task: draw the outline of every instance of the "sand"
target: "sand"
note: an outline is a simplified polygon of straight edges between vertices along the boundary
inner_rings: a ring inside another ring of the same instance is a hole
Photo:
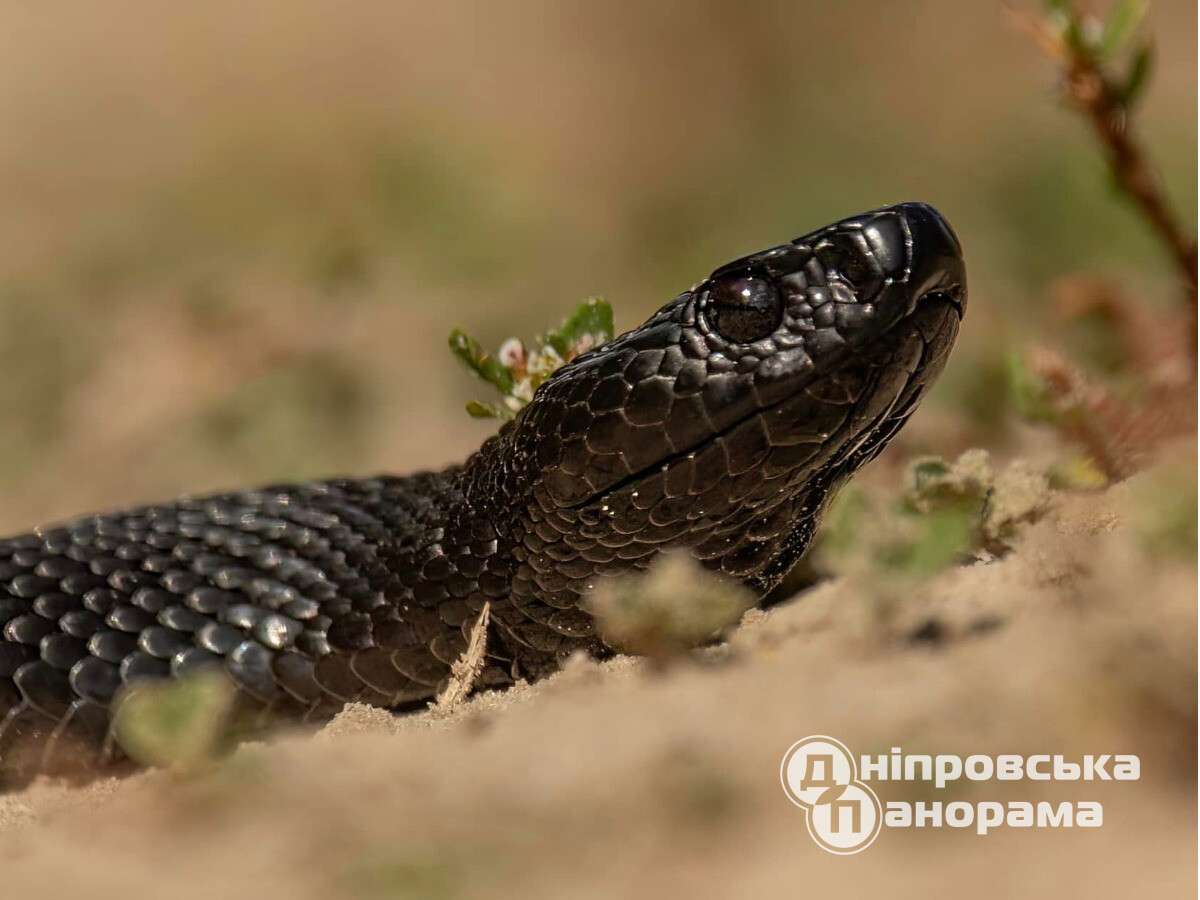
[[[74,789],[44,782],[0,800],[0,867],[6,897],[226,897],[297,898],[926,896],[954,892],[978,897],[1195,895],[1195,561],[1156,555],[1135,538],[1131,508],[1137,478],[1103,494],[1057,495],[1050,514],[1022,533],[1015,551],[1003,559],[956,568],[886,604],[855,579],[830,580],[782,607],[749,613],[727,643],[663,670],[626,656],[602,664],[573,658],[560,674],[535,685],[474,697],[450,713],[398,716],[352,705],[318,734],[296,734],[244,747],[211,772],[186,779],[159,771]],[[816,733],[834,735],[858,752],[1000,753],[1139,754],[1143,776],[1135,783],[956,782],[941,790],[925,784],[878,784],[881,800],[1100,800],[1105,825],[1097,829],[885,829],[871,848],[853,857],[834,857],[817,848],[779,783],[779,760],[794,740]]]

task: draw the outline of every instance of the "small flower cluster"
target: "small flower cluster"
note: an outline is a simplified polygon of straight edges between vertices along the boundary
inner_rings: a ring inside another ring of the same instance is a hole
[[[495,387],[502,397],[501,404],[471,401],[466,404],[467,413],[473,417],[510,420],[529,403],[538,387],[560,367],[578,356],[611,340],[613,336],[613,318],[611,306],[601,298],[590,298],[582,304],[558,328],[536,338],[537,348],[531,351],[519,338],[510,338],[503,343],[494,357],[484,351],[479,343],[459,329],[452,331],[449,340],[450,351],[474,374]]]

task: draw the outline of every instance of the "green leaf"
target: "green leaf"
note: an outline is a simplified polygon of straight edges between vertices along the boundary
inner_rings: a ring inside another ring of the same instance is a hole
[[[943,459],[937,458],[921,459],[913,464],[912,477],[918,490],[924,489],[930,482],[945,478],[950,472],[950,467]]]
[[[173,767],[192,771],[214,757],[224,737],[234,700],[234,688],[221,672],[205,672],[176,681],[136,687],[123,694],[116,707],[114,727],[117,742],[134,759],[144,764]]]
[[[513,417],[507,408],[494,404],[471,400],[466,403],[465,407],[467,412],[471,417],[481,419],[507,419]]]
[[[1078,455],[1052,465],[1048,473],[1049,483],[1052,488],[1063,491],[1090,491],[1101,490],[1109,485],[1109,479],[1093,460],[1086,456]]]
[[[1086,29],[1079,13],[1071,0],[1044,0],[1048,24],[1058,31],[1060,38],[1073,53],[1088,53],[1089,47],[1086,38]]]
[[[1090,54],[1091,48],[1086,38],[1086,29],[1078,14],[1070,4],[1066,3],[1050,17],[1052,22],[1059,30],[1063,41],[1073,53],[1083,55]]]
[[[914,577],[927,577],[949,567],[968,553],[973,543],[973,535],[977,528],[978,512],[965,507],[935,510],[921,519],[918,531],[911,539],[898,541],[884,547],[880,555],[880,562],[885,568]]]
[[[1123,48],[1145,16],[1149,6],[1148,0],[1119,0],[1113,6],[1105,23],[1099,41],[1099,53],[1102,58],[1111,56]]]
[[[1138,49],[1133,57],[1128,74],[1123,85],[1119,89],[1119,99],[1123,107],[1127,109],[1132,108],[1140,98],[1142,92],[1148,82],[1149,75],[1153,65],[1154,50],[1151,44],[1147,43]]]
[[[1060,418],[1051,404],[1046,385],[1034,373],[1030,371],[1021,355],[1014,353],[1008,357],[1007,371],[1009,391],[1014,409],[1022,417],[1033,422],[1054,422]]]
[[[872,513],[872,507],[867,495],[856,483],[852,482],[834,496],[825,515],[820,534],[821,548],[825,554],[843,555],[855,546],[863,530],[863,523]]]
[[[612,306],[601,298],[594,297],[588,299],[575,310],[557,330],[547,333],[544,338],[545,343],[553,347],[565,360],[575,354],[581,341],[590,336],[592,346],[598,346],[612,339],[614,330]]]
[[[449,345],[452,352],[466,367],[479,377],[493,385],[502,393],[510,392],[514,384],[511,372],[491,356],[483,351],[479,343],[459,329],[455,329],[450,334]]]
[[[925,457],[914,460],[910,467],[907,480],[911,485],[898,508],[903,512],[926,516],[935,511],[960,510],[977,516],[987,496],[994,478],[989,459],[984,450],[965,451],[952,465],[939,457]]]
[[[466,366],[476,374],[479,374],[477,367],[479,359],[485,355],[479,343],[459,329],[454,329],[450,334],[448,343],[453,354]]]
[[[467,335],[460,329],[455,328],[451,331],[448,342],[452,352],[469,364],[478,354],[482,353],[482,349],[478,343]]]

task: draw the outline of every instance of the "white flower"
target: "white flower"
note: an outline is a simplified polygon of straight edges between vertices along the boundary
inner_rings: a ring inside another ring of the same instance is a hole
[[[507,339],[500,347],[497,354],[498,361],[507,368],[511,369],[524,367],[527,357],[527,351],[522,341],[516,337]]]

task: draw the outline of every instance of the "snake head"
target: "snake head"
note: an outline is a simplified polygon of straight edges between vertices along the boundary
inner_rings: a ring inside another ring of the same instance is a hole
[[[690,292],[691,326],[706,339],[706,369],[734,367],[709,384],[727,386],[732,404],[741,390],[747,390],[759,411],[811,384],[825,380],[861,351],[928,306],[945,315],[947,304],[961,316],[965,295],[965,271],[959,242],[941,215],[925,203],[907,203],[848,218],[782,245],[725,264]]]
[[[967,300],[961,245],[942,216],[926,203],[904,203],[848,218],[775,247],[729,262],[660,309],[646,323],[566,365],[546,382],[501,439],[507,490],[524,489],[539,547],[554,536],[563,537],[575,555],[642,560],[666,544],[690,546],[701,558],[745,579],[777,566],[788,534],[813,525],[828,493],[883,448],[913,410],[924,389],[943,368]]]

